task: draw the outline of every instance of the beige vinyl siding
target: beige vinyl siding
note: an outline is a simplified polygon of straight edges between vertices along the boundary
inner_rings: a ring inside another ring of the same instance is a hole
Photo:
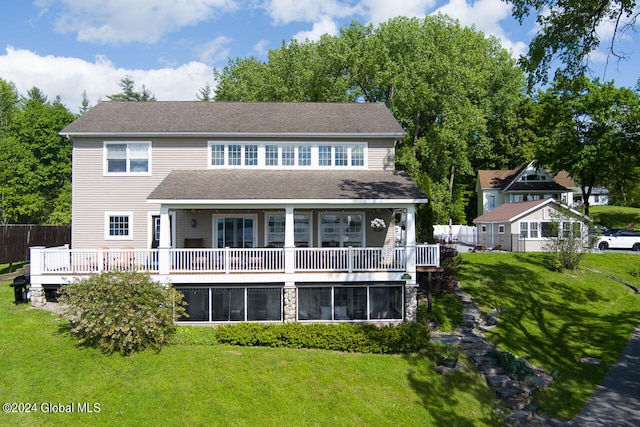
[[[148,247],[151,227],[148,212],[159,213],[160,206],[147,203],[146,199],[149,194],[172,169],[207,169],[206,151],[207,143],[206,139],[151,139],[151,176],[103,176],[103,139],[93,138],[78,138],[74,141],[73,162],[73,181],[72,246],[77,249],[106,246],[115,248],[123,246]],[[133,212],[133,235],[131,240],[108,240],[104,239],[105,212]],[[134,139],[118,138],[108,138],[107,141],[133,141]]]
[[[368,169],[373,170],[395,170],[395,156],[394,141],[388,140],[382,141],[378,140],[368,142]]]
[[[150,213],[159,214],[160,205],[147,203],[147,197],[171,170],[184,169],[208,169],[208,142],[214,139],[205,137],[191,138],[99,138],[78,137],[74,139],[73,160],[73,176],[72,247],[77,249],[103,247],[118,248],[123,246],[148,247],[150,243],[152,226]],[[102,173],[104,169],[103,148],[104,141],[120,141],[124,142],[151,141],[151,175],[143,176],[106,176]],[[212,245],[211,212],[195,217],[197,225],[196,229],[192,229],[190,212],[177,212],[176,217],[176,234],[181,241],[174,243],[181,248],[185,237],[203,237],[208,245]],[[376,140],[368,142],[367,161],[369,169],[394,170],[394,140]],[[105,240],[105,212],[132,212],[132,238],[127,240]],[[259,218],[259,227],[258,242],[262,243],[264,239],[262,214]],[[324,137],[321,141],[317,139],[308,139],[310,143],[330,142]],[[243,142],[251,140],[262,143],[272,139],[242,139]],[[367,238],[380,239],[379,233],[371,237],[368,233]],[[287,141],[280,138],[272,141]]]

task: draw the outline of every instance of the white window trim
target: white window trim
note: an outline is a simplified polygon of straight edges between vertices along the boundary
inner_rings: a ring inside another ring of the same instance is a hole
[[[103,141],[103,176],[152,176],[152,141]],[[127,145],[126,164],[127,172],[108,172],[107,146],[112,144]],[[148,172],[132,172],[128,171],[130,159],[129,152],[129,145],[142,145],[148,145],[147,155],[148,165]]]
[[[266,211],[264,217],[264,242],[265,246],[269,244],[269,216],[286,216],[285,212],[271,211]],[[294,217],[297,215],[306,215],[309,220],[308,247],[313,247],[313,215],[311,211],[294,211]],[[295,228],[294,233],[295,235]]]
[[[104,223],[104,239],[107,240],[122,241],[133,240],[134,229],[133,224],[133,212],[111,211],[105,212]],[[109,234],[110,230],[110,216],[125,216],[129,218],[129,234],[126,236],[112,236]]]
[[[218,240],[218,236],[217,223],[218,219],[235,218],[252,219],[254,224],[253,236],[252,236],[254,244],[253,248],[258,248],[258,215],[256,214],[230,213],[226,214],[212,214],[212,247],[217,249]]]
[[[505,234],[506,230],[506,226],[503,224],[498,224],[498,234]]]
[[[318,215],[317,240],[319,246],[321,246],[323,241],[322,218],[325,215],[336,215],[341,217],[340,239],[344,239],[342,228],[342,216],[353,214],[354,215],[361,215],[362,219],[361,238],[361,247],[366,247],[367,219],[364,212],[358,211],[328,211],[326,212],[319,212]],[[344,243],[344,241],[340,241],[338,247],[349,247],[350,245]]]
[[[245,141],[211,140],[207,142],[207,169],[234,169],[241,168],[264,169],[302,169],[306,170],[315,169],[368,169],[368,146],[367,142],[316,142],[294,141],[290,142],[278,141],[261,142],[253,141]],[[211,150],[213,145],[224,145],[224,165],[212,165],[212,154]],[[229,145],[241,145],[241,165],[229,165]],[[245,165],[245,147],[248,145],[257,145],[257,165]],[[335,166],[335,146],[347,147],[347,166]],[[266,165],[266,146],[278,146],[278,165]],[[319,165],[319,146],[331,146],[331,165]],[[282,159],[283,147],[294,147],[294,153],[295,165],[283,165]],[[310,147],[310,165],[299,165],[299,147]],[[361,146],[363,154],[363,165],[353,166],[352,148]]]

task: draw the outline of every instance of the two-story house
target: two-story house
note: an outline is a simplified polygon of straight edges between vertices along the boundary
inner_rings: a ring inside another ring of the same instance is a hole
[[[576,185],[569,175],[564,171],[560,171],[557,175],[552,175],[550,171],[538,166],[533,162],[510,170],[478,170],[476,185],[478,216],[483,215],[504,204],[538,200],[552,198],[568,206],[574,206],[574,193],[577,189]]]
[[[156,281],[170,283],[184,294],[190,322],[269,321],[340,321],[393,322],[414,320],[416,313],[417,275],[420,269],[439,266],[439,246],[415,244],[415,205],[429,201],[405,173],[394,170],[394,145],[405,133],[384,104],[344,103],[227,103],[197,102],[101,102],[60,132],[73,141],[73,188],[72,239],[70,248],[31,248],[31,303],[45,304],[44,291],[101,271],[132,269],[149,272]],[[396,224],[406,227],[401,239],[397,239]]]

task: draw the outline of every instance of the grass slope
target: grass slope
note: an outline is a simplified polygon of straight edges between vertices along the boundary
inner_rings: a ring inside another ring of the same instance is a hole
[[[609,228],[629,228],[640,229],[640,208],[636,208],[613,206],[590,206],[589,210],[591,218],[593,219],[595,223],[602,224]]]
[[[13,295],[8,284],[0,284],[0,402],[35,403],[39,411],[34,413],[0,413],[0,425],[29,426],[125,425],[130,426],[162,425],[167,426],[185,425],[196,426],[226,425],[349,426],[493,426],[501,424],[493,411],[494,394],[476,372],[466,370],[443,376],[434,372],[435,358],[425,355],[391,356],[341,353],[325,351],[235,347],[223,345],[175,345],[166,347],[159,353],[145,352],[128,356],[106,355],[95,349],[80,349],[64,331],[65,322],[49,312],[13,305]],[[75,413],[42,413],[42,403],[76,404]],[[77,413],[77,403],[100,404],[100,413]]]
[[[470,253],[462,255],[464,263],[460,269],[459,277],[462,287],[480,303],[484,311],[501,308],[501,323],[487,336],[503,349],[525,358],[549,372],[555,371],[559,374],[550,388],[536,395],[538,403],[546,413],[570,419],[577,414],[603,378],[611,364],[615,362],[640,319],[640,295],[632,294],[629,288],[606,276],[609,275],[636,286],[640,286],[640,277],[636,273],[640,260],[640,256],[633,254],[590,254],[584,257],[580,270],[574,272],[556,273],[545,268],[542,254],[523,254],[503,253],[495,254]],[[602,359],[604,363],[600,365],[581,364],[578,359],[589,356]]]

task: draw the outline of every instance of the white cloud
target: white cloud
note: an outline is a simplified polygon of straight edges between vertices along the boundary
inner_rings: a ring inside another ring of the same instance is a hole
[[[21,95],[25,95],[30,88],[36,86],[52,100],[59,94],[64,105],[72,112],[77,112],[81,104],[84,89],[92,105],[96,104],[99,99],[106,100],[107,95],[120,93],[121,89],[118,84],[121,78],[127,75],[132,76],[138,89],[143,85],[154,94],[158,101],[179,100],[195,100],[199,89],[208,83],[212,84],[213,78],[212,67],[200,62],[190,62],[175,68],[168,68],[145,70],[124,69],[116,66],[103,56],[97,56],[94,63],[75,58],[54,56],[41,56],[29,50],[15,49],[9,46],[6,50],[6,54],[0,55],[0,75],[5,80],[13,82]]]
[[[404,0],[400,1],[378,0],[363,0],[362,3],[365,7],[369,16],[370,21],[375,25],[388,20],[393,17],[401,16],[414,17],[424,17],[430,9],[435,6],[437,0]]]
[[[269,49],[268,47],[269,45],[269,41],[264,39],[259,41],[253,46],[253,50],[260,56],[263,56],[267,54]]]
[[[338,25],[331,18],[327,16],[321,17],[319,22],[314,23],[312,29],[309,31],[303,31],[299,32],[292,37],[293,38],[301,42],[307,40],[314,41],[318,41],[323,34],[336,35],[338,34]]]
[[[505,32],[500,22],[507,18],[511,18],[511,6],[501,0],[480,0],[470,4],[465,0],[450,0],[447,4],[437,9],[433,14],[440,13],[445,14],[459,21],[462,26],[469,27],[475,26],[476,30],[481,31],[487,35],[492,35],[498,38],[505,49],[511,52],[512,56],[516,58],[526,53],[528,47],[527,43],[520,41],[512,41]]]
[[[127,43],[132,42],[155,43],[167,32],[176,31],[183,27],[194,25],[212,18],[216,12],[227,12],[237,9],[236,0],[107,0],[60,0],[61,9],[56,15],[55,30],[62,33],[75,32],[79,41],[99,43]],[[40,1],[35,4],[43,10],[51,9],[52,1]]]
[[[269,0],[263,6],[266,10],[268,14],[276,25],[287,24],[295,21],[312,22],[316,22],[320,20],[324,17],[337,18],[342,18],[350,16],[360,12],[361,8],[359,5],[353,6],[338,0],[325,0],[321,1],[315,0]]]
[[[435,11],[439,12],[459,20],[461,25],[469,27],[473,25],[479,30],[488,34],[499,35],[504,33],[499,23],[501,21],[510,15],[510,6],[501,0],[481,0],[477,1],[471,5],[465,0],[450,0],[450,2]]]
[[[220,36],[196,48],[196,52],[200,61],[209,64],[213,64],[220,61],[224,61],[226,62],[229,57],[230,48],[227,46],[233,40],[224,36]]]

